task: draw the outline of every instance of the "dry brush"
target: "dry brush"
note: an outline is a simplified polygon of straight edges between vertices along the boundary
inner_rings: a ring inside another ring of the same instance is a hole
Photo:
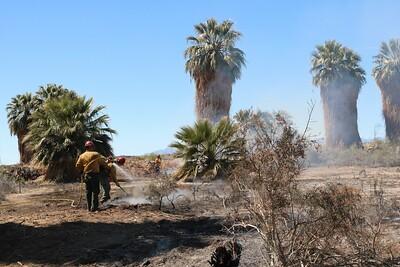
[[[251,127],[245,127],[242,132],[246,133],[248,129],[252,128],[252,136],[247,146],[245,159],[236,167],[231,176],[232,187],[236,194],[240,203],[239,208],[234,211],[234,218],[235,222],[230,230],[234,232],[245,229],[256,231],[263,241],[265,265],[273,267],[306,266],[393,266],[399,259],[391,254],[390,245],[383,242],[383,219],[388,209],[382,194],[377,194],[367,198],[359,191],[353,188],[335,184],[329,184],[306,191],[299,188],[297,178],[303,169],[306,150],[316,144],[306,138],[306,133],[300,134],[278,114],[272,124],[267,124],[256,116],[251,116]]]

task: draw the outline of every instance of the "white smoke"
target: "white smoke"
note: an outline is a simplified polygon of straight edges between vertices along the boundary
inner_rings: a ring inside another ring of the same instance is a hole
[[[119,198],[112,200],[110,204],[115,205],[133,205],[146,204],[150,204],[152,203],[149,199],[145,197],[133,196],[127,196],[129,197]]]

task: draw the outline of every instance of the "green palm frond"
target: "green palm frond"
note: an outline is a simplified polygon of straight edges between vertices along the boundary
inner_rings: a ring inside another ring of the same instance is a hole
[[[25,132],[28,130],[28,126],[31,120],[31,115],[36,108],[36,104],[33,97],[31,93],[27,93],[22,95],[17,95],[16,97],[12,98],[10,103],[6,107],[8,123],[11,135],[17,135],[21,132]]]
[[[193,79],[204,79],[202,78],[212,75],[218,68],[227,69],[233,82],[240,78],[241,73],[241,69],[245,64],[245,55],[243,51],[235,47],[235,45],[242,33],[233,30],[233,22],[225,20],[220,24],[214,19],[210,19],[205,23],[201,23],[194,26],[197,36],[190,36],[186,39],[192,44],[185,50],[184,55],[187,61],[185,67],[186,71],[190,74]]]
[[[333,40],[334,41],[326,41],[324,45],[318,45],[312,55],[311,63],[312,65],[311,72],[313,76],[313,84],[317,86],[321,86],[325,85],[331,81],[344,75],[349,75],[357,81],[360,86],[365,83],[365,71],[361,68],[359,64],[361,60],[360,56],[350,49]]]
[[[392,77],[400,73],[400,39],[391,39],[388,43],[384,42],[381,44],[380,53],[374,57],[374,63],[375,65],[373,69],[373,75],[377,82],[380,83],[384,81],[388,81]]]
[[[112,136],[116,131],[108,127],[109,121],[109,117],[102,113],[105,106],[93,107],[93,100],[67,94],[56,98],[48,99],[41,108],[36,110],[32,115],[32,121],[29,127],[29,132],[23,141],[30,146],[34,154],[36,161],[47,166],[60,160],[66,157],[75,158],[84,150],[83,144],[87,140],[93,140],[98,151],[104,155],[112,155],[112,148],[110,144]]]
[[[77,95],[74,91],[64,88],[63,85],[52,84],[48,84],[44,86],[40,86],[36,93],[35,97],[35,101],[36,101],[38,106],[42,105],[45,101],[49,99],[61,97],[65,95],[68,95],[72,97],[77,97]]]
[[[176,157],[181,158],[186,161],[176,175],[179,179],[192,176],[196,177],[209,176],[213,177],[218,176],[227,171],[238,161],[242,154],[243,140],[237,137],[237,126],[227,119],[223,119],[215,125],[206,120],[199,121],[192,127],[187,126],[182,128],[175,135],[177,141],[169,146],[176,149]]]

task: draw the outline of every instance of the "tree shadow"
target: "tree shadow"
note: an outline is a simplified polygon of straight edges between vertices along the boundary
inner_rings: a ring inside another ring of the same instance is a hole
[[[140,263],[145,259],[168,251],[178,247],[202,248],[209,245],[209,237],[222,235],[222,227],[219,220],[208,218],[194,218],[178,221],[162,220],[158,222],[130,223],[114,223],[116,224],[86,222],[82,221],[70,222],[44,227],[35,227],[12,223],[0,224],[0,263],[9,264],[18,262],[51,265],[74,265],[95,263],[104,263],[119,262],[123,264]]]

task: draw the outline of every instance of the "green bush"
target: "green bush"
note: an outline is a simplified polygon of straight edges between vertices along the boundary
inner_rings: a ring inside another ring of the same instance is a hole
[[[213,178],[222,176],[232,168],[241,158],[244,146],[244,140],[238,136],[238,126],[228,119],[222,119],[220,122],[214,125],[207,120],[199,121],[192,127],[190,126],[183,127],[175,135],[177,141],[170,146],[176,149],[176,157],[184,160],[184,164],[178,171],[175,176],[178,178],[199,177],[206,177]]]

